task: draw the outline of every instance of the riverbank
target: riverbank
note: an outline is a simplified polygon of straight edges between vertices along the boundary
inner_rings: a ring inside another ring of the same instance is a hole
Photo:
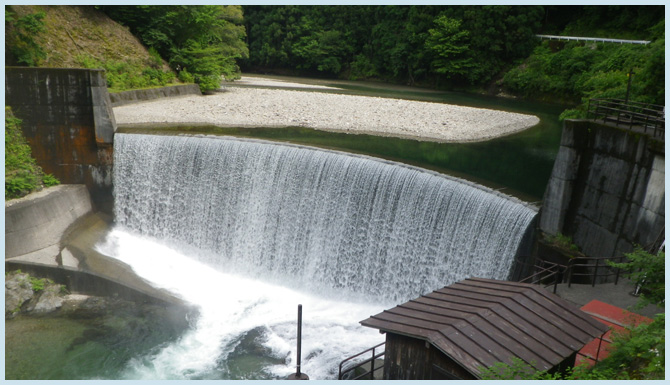
[[[212,95],[198,96],[194,95],[143,102],[114,108],[115,117],[118,125],[155,124],[204,124],[222,126],[261,127],[276,127],[297,126],[329,131],[397,137],[442,142],[470,142],[483,141],[512,134],[529,128],[539,123],[539,118],[531,115],[437,103],[309,91],[310,88],[323,88],[316,86],[308,87],[304,85],[276,81],[271,79],[243,77],[241,82],[227,84],[218,92]],[[249,88],[250,85],[276,88]],[[278,89],[284,87],[291,89]]]

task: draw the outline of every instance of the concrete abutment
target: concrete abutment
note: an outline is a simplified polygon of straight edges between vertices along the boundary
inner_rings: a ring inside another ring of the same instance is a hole
[[[665,206],[664,201],[665,175],[664,144],[648,136],[587,120],[565,120],[559,152],[545,194],[540,221],[540,231],[553,235],[559,233],[570,236],[583,253],[591,257],[615,258],[632,251],[636,244],[649,249],[664,239]]]

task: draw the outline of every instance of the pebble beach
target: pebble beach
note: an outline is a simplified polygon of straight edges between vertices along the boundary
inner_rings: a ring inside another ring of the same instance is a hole
[[[203,124],[221,126],[264,127],[297,126],[329,131],[397,137],[442,142],[470,142],[487,140],[525,130],[539,123],[539,118],[531,115],[429,102],[318,92],[318,90],[331,87],[307,85],[254,77],[243,77],[241,81],[226,84],[220,91],[210,95],[192,95],[160,99],[115,107],[114,112],[117,124],[121,125],[170,124]],[[275,88],[248,88],[249,85]],[[235,86],[236,83],[245,87]]]

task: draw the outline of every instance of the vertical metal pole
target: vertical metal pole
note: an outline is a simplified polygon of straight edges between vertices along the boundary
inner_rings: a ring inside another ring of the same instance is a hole
[[[297,338],[297,369],[296,374],[297,378],[301,378],[301,340],[302,318],[302,306],[300,303],[298,306],[298,315]]]
[[[559,277],[559,269],[557,265],[556,264],[555,277],[554,282],[553,293],[556,294]]]
[[[289,375],[288,380],[309,380],[309,376],[301,372],[301,345],[302,323],[302,306],[300,303],[298,306],[298,314],[297,337],[297,360],[296,373]]]
[[[571,260],[570,262],[569,260],[568,281],[568,288],[570,288],[571,287],[573,270],[574,265]]]
[[[371,372],[370,370],[371,375],[370,380],[374,380],[374,375],[375,367],[374,369],[375,353],[375,347],[373,347],[372,349]]]
[[[594,273],[592,281],[592,287],[596,286],[595,285],[596,280],[597,276],[599,260],[597,257],[595,260],[595,266]]]
[[[632,68],[631,68],[628,74],[628,80],[626,94],[625,99],[625,103],[627,106],[629,99],[630,89],[631,87],[632,77],[634,73]]]
[[[595,361],[596,365],[599,361],[599,356],[603,340],[604,335],[603,333],[600,337],[598,347],[596,354]]]
[[[618,283],[618,279],[620,274],[620,270],[618,267],[616,270],[615,283],[616,286]]]

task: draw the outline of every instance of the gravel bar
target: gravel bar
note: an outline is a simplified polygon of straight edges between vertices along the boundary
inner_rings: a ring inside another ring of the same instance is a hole
[[[198,96],[194,95],[161,99],[116,107],[114,111],[116,122],[121,125],[208,124],[219,126],[270,127],[299,126],[328,131],[398,137],[441,142],[467,142],[482,141],[507,135],[527,129],[539,123],[539,118],[531,115],[429,102],[283,89],[269,89],[226,86],[221,91],[210,95]]]

